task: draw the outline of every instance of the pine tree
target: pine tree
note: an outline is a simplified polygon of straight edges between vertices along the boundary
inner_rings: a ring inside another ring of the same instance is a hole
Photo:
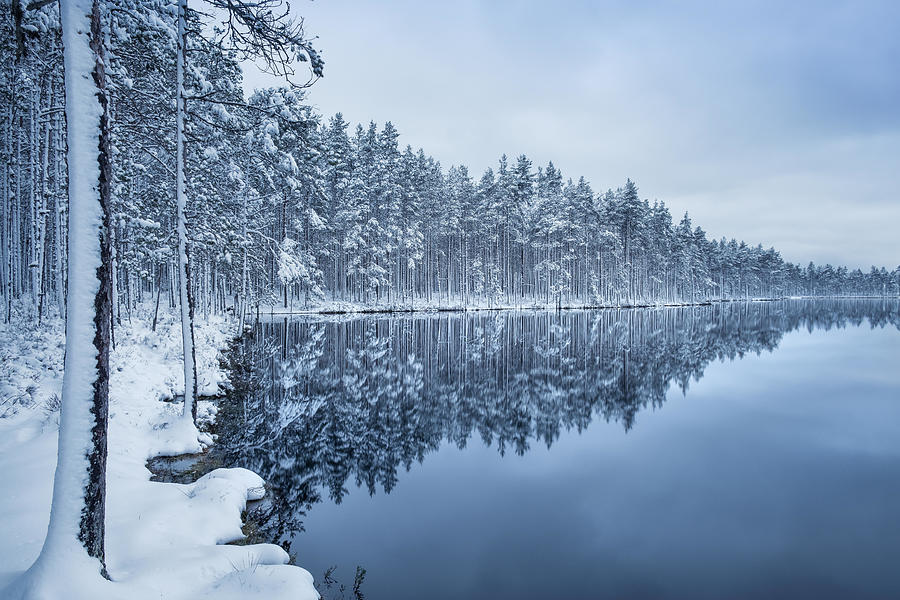
[[[57,580],[59,564],[75,562],[87,571],[106,577],[104,548],[110,328],[110,194],[109,109],[104,66],[104,44],[99,0],[62,1],[60,10],[65,62],[68,165],[69,272],[66,323],[66,349],[57,463],[48,531],[40,556],[31,568],[9,589],[11,597],[32,598],[63,597],[70,582]]]

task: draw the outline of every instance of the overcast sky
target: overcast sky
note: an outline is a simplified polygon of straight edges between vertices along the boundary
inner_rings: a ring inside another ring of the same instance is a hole
[[[900,263],[900,1],[868,2],[781,1],[741,2],[617,2],[387,1],[295,0],[291,6],[317,41],[326,61],[326,76],[309,91],[309,99],[325,116],[340,111],[352,122],[392,121],[401,133],[401,144],[421,147],[445,166],[464,163],[476,178],[504,153],[512,157],[524,153],[539,166],[551,160],[570,178],[584,175],[597,191],[618,187],[629,177],[637,182],[642,197],[666,201],[677,221],[685,210],[712,237],[726,236],[775,247],[791,262],[841,263],[851,267]],[[247,73],[248,87],[271,84],[262,75]]]

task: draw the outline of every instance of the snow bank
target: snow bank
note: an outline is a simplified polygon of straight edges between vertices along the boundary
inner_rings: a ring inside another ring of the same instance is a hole
[[[407,301],[375,302],[366,303],[338,300],[322,300],[312,301],[307,304],[301,301],[289,302],[287,309],[280,303],[259,305],[259,316],[295,314],[361,313],[402,312],[437,312],[442,311],[465,312],[518,310],[581,310],[670,307],[683,307],[725,302],[741,302],[750,301],[746,299],[699,299],[695,302],[685,301],[676,301],[670,302],[659,300],[637,301],[633,303],[591,302],[575,300],[562,300],[558,305],[555,299],[548,302],[529,299],[508,302],[504,295],[492,300],[485,297],[473,297],[468,300],[457,296],[448,299],[442,296],[436,296],[432,300],[416,299]],[[247,308],[251,319],[256,315],[256,307],[252,306]],[[764,301],[778,300],[783,298],[759,298],[751,301]]]
[[[169,401],[183,393],[180,325],[171,315],[163,315],[155,333],[150,330],[147,318],[136,318],[116,329],[116,347],[111,356],[110,407],[106,563],[113,583],[98,585],[82,579],[76,565],[61,565],[43,591],[48,597],[164,599],[197,598],[318,598],[309,572],[287,564],[289,557],[282,548],[271,544],[228,546],[222,544],[242,538],[241,513],[247,501],[260,498],[264,492],[261,477],[244,469],[217,469],[190,485],[151,482],[145,461],[154,456],[198,451],[211,439],[201,438],[180,419],[182,403]],[[0,591],[31,565],[40,551],[47,528],[56,456],[57,427],[54,396],[59,394],[64,336],[62,322],[57,319],[39,328],[29,324],[0,325],[0,412],[9,409],[0,423]],[[213,395],[226,380],[218,364],[218,350],[227,343],[228,325],[214,316],[196,330],[199,386],[202,394]],[[201,401],[199,413],[214,414],[214,405]]]

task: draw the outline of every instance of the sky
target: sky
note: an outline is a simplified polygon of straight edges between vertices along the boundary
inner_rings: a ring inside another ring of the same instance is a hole
[[[597,191],[620,187],[628,177],[637,182],[642,198],[665,201],[677,222],[686,210],[711,238],[732,237],[779,250],[788,261],[857,267],[900,266],[900,4],[897,0],[840,2],[813,1],[545,2],[456,0],[452,2],[399,1],[295,0],[291,6],[325,57],[325,76],[309,90],[308,99],[325,117],[341,111],[349,122],[391,121],[401,133],[400,143],[422,148],[446,166],[465,164],[476,179],[504,153],[511,157],[526,154],[537,166],[552,161],[569,178],[585,177]],[[247,88],[274,84],[250,66],[245,74]]]

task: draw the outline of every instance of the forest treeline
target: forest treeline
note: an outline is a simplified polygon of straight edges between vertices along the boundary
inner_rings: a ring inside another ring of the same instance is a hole
[[[192,291],[202,312],[276,304],[297,308],[338,301],[369,305],[476,304],[617,304],[791,295],[897,295],[900,269],[873,268],[868,272],[829,265],[796,265],[785,261],[776,250],[731,239],[712,240],[687,216],[675,220],[663,202],[642,200],[633,181],[599,193],[585,179],[567,180],[555,165],[536,166],[525,156],[501,158],[496,166],[475,177],[463,165],[446,168],[423,151],[399,146],[397,129],[390,123],[351,126],[341,115],[320,118],[307,103],[303,85],[257,90],[245,100],[239,55],[203,35],[198,14],[188,10],[185,73],[185,156],[187,231]],[[106,68],[112,166],[111,207],[113,312],[118,319],[138,302],[164,298],[172,307],[178,304],[176,180],[175,15],[169,2],[100,2],[107,36]],[[35,313],[62,312],[65,302],[67,181],[62,52],[56,3],[13,4],[2,9],[2,133],[0,148],[3,163],[0,279],[8,321],[14,299],[25,298]]]

